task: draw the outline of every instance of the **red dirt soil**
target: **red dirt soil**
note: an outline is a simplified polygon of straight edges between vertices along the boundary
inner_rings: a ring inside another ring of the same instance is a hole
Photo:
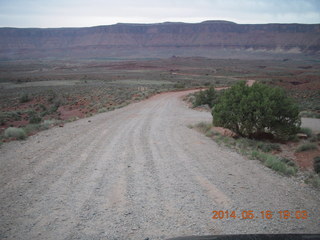
[[[299,167],[303,170],[313,170],[313,160],[316,156],[320,156],[320,150],[318,149],[316,150],[308,151],[296,153],[294,154],[295,158],[295,161]]]
[[[80,109],[72,109],[71,111],[69,106],[60,106],[58,110],[60,113],[60,119],[63,120],[67,120],[76,117],[81,118],[85,117],[85,111],[81,111]]]

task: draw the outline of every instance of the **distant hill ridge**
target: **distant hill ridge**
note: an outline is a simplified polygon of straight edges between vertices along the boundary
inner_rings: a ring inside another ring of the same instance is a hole
[[[199,56],[208,56],[230,50],[244,50],[248,52],[261,51],[282,52],[312,54],[320,54],[320,24],[238,24],[226,21],[212,20],[199,23],[179,23],[169,22],[153,24],[131,24],[121,23],[113,25],[78,28],[0,28],[0,59],[12,59],[60,57],[72,58],[83,57],[87,58],[112,57],[167,57],[177,54]]]

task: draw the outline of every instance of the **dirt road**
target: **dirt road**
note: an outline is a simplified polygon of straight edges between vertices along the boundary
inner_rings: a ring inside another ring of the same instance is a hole
[[[0,239],[159,239],[187,235],[199,235],[235,233],[314,233],[319,232],[320,216],[320,194],[307,186],[276,174],[256,161],[248,160],[234,152],[217,145],[210,139],[187,127],[188,124],[211,119],[210,113],[189,110],[179,98],[185,93],[177,92],[161,94],[139,103],[130,105],[124,108],[67,124],[62,128],[57,127],[40,133],[26,140],[7,143],[0,147],[0,218]],[[283,221],[275,211],[272,219],[261,219],[260,211],[273,211],[288,210],[292,211],[307,210],[310,217],[306,220],[288,219]],[[253,210],[259,218],[243,220],[239,218],[220,219],[216,220],[211,219],[213,210],[235,210],[239,217],[242,210]]]

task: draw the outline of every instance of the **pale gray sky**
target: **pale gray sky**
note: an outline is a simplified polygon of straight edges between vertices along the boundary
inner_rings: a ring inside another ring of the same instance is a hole
[[[156,23],[168,21],[175,22],[186,22],[193,23],[208,20],[226,20],[233,21],[237,23],[320,23],[320,0],[161,0],[157,1],[147,0],[115,0],[111,1],[107,0],[0,0],[0,27],[81,27],[103,25],[108,25],[118,23]]]

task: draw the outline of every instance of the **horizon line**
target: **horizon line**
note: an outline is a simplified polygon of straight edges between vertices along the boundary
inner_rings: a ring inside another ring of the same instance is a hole
[[[72,29],[79,28],[86,28],[103,27],[107,26],[124,25],[150,25],[171,24],[196,24],[213,23],[211,24],[218,23],[234,24],[241,25],[273,25],[271,24],[278,25],[288,25],[292,24],[305,25],[319,25],[320,23],[305,23],[293,22],[281,23],[277,22],[263,23],[238,23],[233,21],[225,20],[204,20],[206,21],[196,22],[181,22],[177,21],[177,22],[172,21],[158,22],[150,23],[146,23],[136,22],[138,23],[132,22],[121,22],[110,24],[95,25],[89,26],[85,26],[71,27],[73,26],[67,27],[20,27],[4,26],[0,26],[0,28],[5,28],[26,29],[69,29],[74,28]]]

